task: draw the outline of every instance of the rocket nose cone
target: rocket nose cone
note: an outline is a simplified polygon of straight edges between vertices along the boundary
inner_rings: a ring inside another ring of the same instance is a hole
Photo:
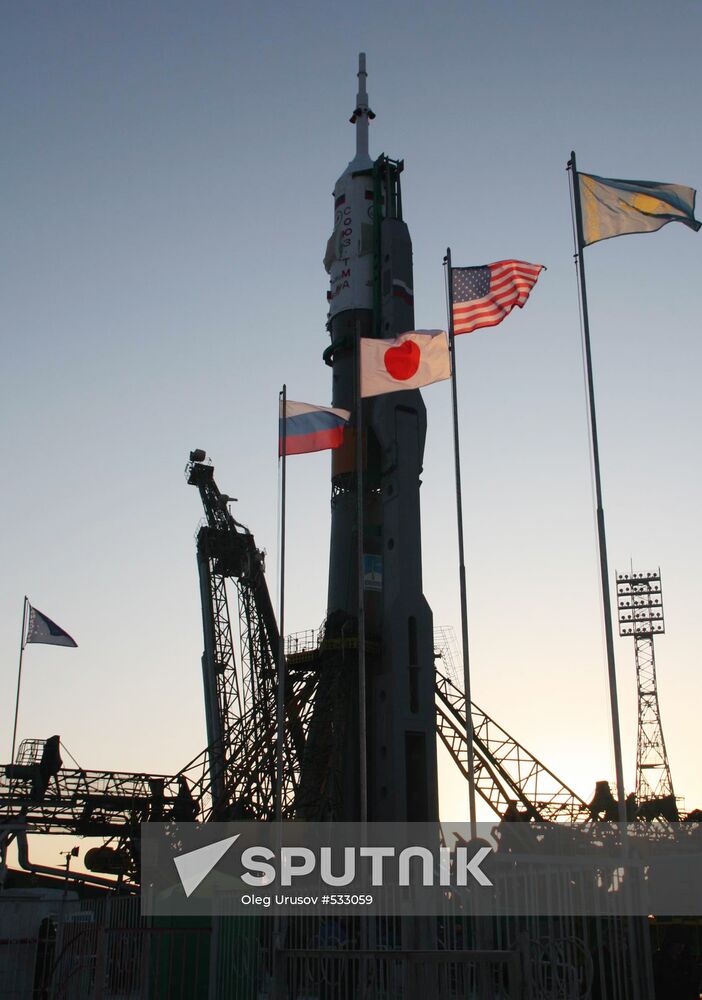
[[[355,125],[356,135],[356,154],[346,168],[346,174],[361,170],[369,169],[373,164],[369,154],[369,120],[372,115],[368,105],[368,97],[366,87],[366,58],[365,53],[359,53],[358,84],[358,89],[356,97],[356,105],[350,120]]]

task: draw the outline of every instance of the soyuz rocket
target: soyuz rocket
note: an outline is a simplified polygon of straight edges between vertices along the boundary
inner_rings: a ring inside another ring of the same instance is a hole
[[[432,612],[422,592],[420,485],[426,429],[426,411],[419,390],[406,390],[363,400],[363,545],[365,616],[368,819],[372,821],[434,821],[438,815]],[[364,53],[359,55],[358,90],[352,120],[356,134],[356,153],[334,186],[334,228],[323,260],[330,277],[328,328],[331,342],[323,357],[332,370],[332,406],[355,410],[358,337],[391,338],[414,329],[412,247],[407,224],[403,221],[400,177],[404,164],[382,155],[373,161],[369,154],[369,121],[375,117],[368,104]],[[356,480],[356,448],[353,432],[344,446],[332,452],[331,535],[326,635],[343,637],[358,624]],[[358,687],[343,709],[348,715],[341,760],[341,804],[335,818],[352,821],[360,818]]]

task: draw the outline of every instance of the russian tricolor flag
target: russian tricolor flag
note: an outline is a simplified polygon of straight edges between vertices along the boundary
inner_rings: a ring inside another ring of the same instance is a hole
[[[284,406],[281,400],[279,430],[279,455],[293,455],[337,448],[342,444],[345,430],[351,414],[346,409],[324,407],[286,399]]]

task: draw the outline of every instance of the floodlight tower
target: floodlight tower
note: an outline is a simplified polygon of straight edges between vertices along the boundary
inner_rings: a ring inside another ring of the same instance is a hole
[[[665,633],[660,570],[634,573],[633,569],[627,573],[616,573],[616,580],[619,629],[620,636],[632,636],[634,640],[638,696],[638,715],[636,781],[636,797],[639,804],[668,799],[677,819],[672,779],[663,734],[657,688],[654,647],[654,635]]]

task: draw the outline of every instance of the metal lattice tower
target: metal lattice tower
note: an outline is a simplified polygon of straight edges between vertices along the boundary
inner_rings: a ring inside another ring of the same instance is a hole
[[[632,636],[634,641],[638,696],[638,720],[636,774],[636,797],[639,805],[668,799],[676,812],[672,778],[662,728],[657,688],[654,646],[654,635],[665,633],[660,571],[632,572],[616,574],[618,615],[620,636]]]
[[[501,819],[546,822],[562,821],[568,823],[584,822],[591,818],[591,811],[587,804],[552,771],[473,702],[471,706],[474,736],[473,748],[476,791]],[[468,776],[468,765],[465,720],[466,703],[462,689],[447,676],[439,672],[436,679],[436,720],[437,734],[466,780]]]
[[[186,471],[188,482],[198,488],[205,512],[205,523],[196,534],[204,635],[203,671],[208,747],[181,771],[205,820],[243,818],[269,821],[275,814],[277,658],[279,645],[278,628],[265,578],[264,558],[249,530],[233,518],[229,510],[230,497],[221,493],[214,479],[214,468],[200,448],[192,452]],[[352,692],[349,688],[348,658],[356,656],[357,638],[347,633],[335,638],[326,626],[317,634],[287,644],[286,657],[283,799],[283,818],[334,819],[343,796],[343,738]],[[236,653],[227,590],[235,591],[239,639]]]

